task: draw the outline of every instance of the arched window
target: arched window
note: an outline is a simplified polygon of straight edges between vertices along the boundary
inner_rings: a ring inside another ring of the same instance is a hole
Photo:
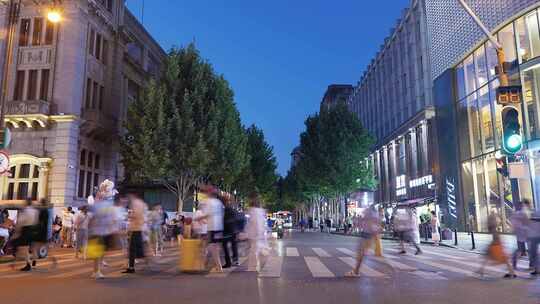
[[[3,179],[3,185],[2,200],[13,201],[31,199],[35,201],[46,196],[46,186],[48,166],[51,161],[49,158],[39,158],[29,155],[13,155],[10,160],[11,164],[10,172]]]

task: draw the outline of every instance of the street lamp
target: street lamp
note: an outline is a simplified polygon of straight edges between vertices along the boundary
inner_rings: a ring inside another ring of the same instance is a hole
[[[58,23],[62,20],[62,16],[59,10],[55,8],[50,10],[47,13],[47,18],[50,22],[54,23]]]

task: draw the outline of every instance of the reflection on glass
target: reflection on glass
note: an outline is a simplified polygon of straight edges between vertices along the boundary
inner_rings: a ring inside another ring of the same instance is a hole
[[[485,49],[487,61],[487,67],[488,71],[489,79],[492,80],[497,77],[496,72],[496,68],[498,65],[497,50],[493,47],[492,43],[488,41],[485,45]]]
[[[538,129],[539,113],[538,109],[539,101],[538,99],[540,95],[538,89],[539,91],[540,77],[540,68],[530,70],[523,72],[523,94],[524,102],[526,106],[527,114],[527,128],[528,132],[527,137],[529,139],[535,139],[540,137],[540,130]]]
[[[476,71],[477,81],[478,87],[480,87],[487,83],[488,79],[487,72],[487,64],[485,54],[484,46],[480,46],[474,53],[474,55],[476,66]]]
[[[490,88],[490,97],[493,108],[494,121],[495,133],[496,149],[501,149],[501,143],[499,139],[502,138],[502,120],[501,113],[503,107],[497,103],[496,96],[496,90],[499,86],[498,78],[489,84]]]
[[[460,154],[462,160],[471,158],[471,151],[470,136],[468,118],[467,100],[462,100],[464,101],[459,102],[457,110],[458,122],[458,127]]]
[[[492,116],[488,86],[483,86],[485,87],[480,88],[478,95],[478,103],[480,110],[480,116],[481,126],[483,141],[483,145],[485,152],[489,152],[493,151],[495,146],[493,133]]]
[[[487,201],[486,190],[486,182],[484,172],[484,160],[480,158],[473,160],[474,168],[473,175],[474,179],[475,191],[475,196],[476,202],[475,207],[477,227],[477,230],[482,232],[487,231],[487,217],[489,213]]]
[[[458,94],[458,100],[459,100],[463,99],[466,95],[465,84],[465,73],[464,68],[462,63],[457,66],[456,71],[456,78]]]
[[[467,231],[478,231],[476,218],[477,212],[476,214],[475,184],[474,182],[472,165],[471,161],[467,161],[462,164],[462,168],[461,173],[463,189],[462,188],[464,208],[466,216],[465,216]]]
[[[516,20],[515,25],[516,33],[518,38],[517,42],[518,52],[520,58],[520,62],[524,62],[540,55],[540,40],[537,15],[536,10],[526,16],[520,18]]]
[[[467,95],[471,93],[476,90],[476,78],[474,64],[473,55],[471,55],[465,59],[464,63],[465,73],[465,77],[466,93]]]
[[[471,156],[473,157],[478,155],[482,153],[482,143],[480,134],[479,110],[477,101],[476,97],[476,93],[474,93],[467,97],[467,106],[469,129],[469,133],[471,148]]]
[[[514,67],[516,64],[516,55],[515,44],[513,24],[511,23],[505,27],[498,32],[498,39],[503,48],[505,55],[505,61],[511,63]]]

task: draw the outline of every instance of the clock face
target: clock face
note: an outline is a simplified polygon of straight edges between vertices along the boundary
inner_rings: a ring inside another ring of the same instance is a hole
[[[0,174],[7,172],[9,169],[9,157],[7,153],[3,151],[0,151]]]

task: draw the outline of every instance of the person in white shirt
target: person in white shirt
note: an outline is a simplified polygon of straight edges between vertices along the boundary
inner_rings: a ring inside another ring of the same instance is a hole
[[[83,259],[86,260],[86,251],[88,240],[88,229],[89,217],[86,206],[83,206],[78,214],[74,217],[74,228],[76,235],[76,250],[75,257],[78,258],[80,253],[84,254],[83,255]]]
[[[258,193],[252,193],[249,197],[250,208],[248,211],[249,219],[246,228],[246,233],[250,244],[250,248],[248,256],[248,271],[260,271],[260,256],[263,249],[267,247],[265,234],[266,230],[265,221],[266,211],[260,207],[260,199]]]
[[[200,197],[201,205],[201,210],[203,215],[198,218],[199,221],[206,220],[208,236],[208,250],[211,254],[214,266],[211,268],[210,272],[223,272],[220,256],[220,250],[223,237],[223,233],[224,207],[221,201],[217,197],[217,188],[210,185],[201,186],[201,193]]]
[[[73,220],[74,216],[73,214],[72,207],[69,207],[63,212],[62,217],[62,247],[69,247],[67,248],[73,247]]]

